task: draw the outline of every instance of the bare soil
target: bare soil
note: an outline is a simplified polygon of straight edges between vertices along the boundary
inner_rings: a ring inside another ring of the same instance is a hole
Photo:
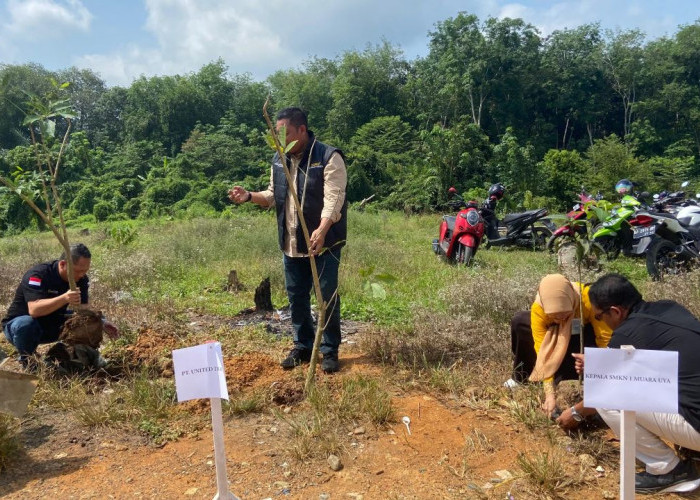
[[[339,471],[332,470],[325,458],[296,461],[291,452],[293,436],[285,423],[269,410],[261,414],[225,418],[225,442],[230,490],[241,499],[287,498],[302,499],[383,499],[532,498],[563,497],[592,499],[617,497],[617,471],[615,465],[590,463],[561,447],[562,456],[573,485],[550,495],[528,482],[516,460],[520,453],[536,454],[547,450],[564,435],[554,426],[545,432],[529,431],[504,410],[505,404],[480,409],[455,399],[445,398],[392,385],[385,368],[372,363],[356,345],[343,344],[340,374],[319,376],[319,380],[347,377],[359,373],[384,379],[398,418],[388,426],[377,427],[364,423],[348,427]],[[158,447],[141,435],[116,429],[83,427],[67,413],[35,409],[23,420],[21,437],[25,451],[8,470],[0,473],[0,497],[7,499],[175,498],[212,499],[217,492],[212,437],[209,427]],[[283,353],[250,352],[225,358],[228,387],[231,394],[274,388],[272,406],[288,416],[300,411],[302,368],[286,372],[277,365]],[[174,347],[163,333],[144,328],[130,351],[136,362],[161,355],[163,347]],[[208,402],[200,401],[179,404],[180,410],[207,418]],[[410,418],[410,431],[400,420],[404,415]]]

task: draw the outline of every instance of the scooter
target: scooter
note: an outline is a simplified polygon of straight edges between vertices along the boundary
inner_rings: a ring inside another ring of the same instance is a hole
[[[453,200],[448,203],[454,209],[462,209],[455,215],[444,215],[439,230],[439,238],[433,240],[432,246],[435,253],[442,256],[449,262],[470,266],[482,240],[484,233],[484,220],[479,210],[478,202],[474,200],[466,202],[452,186],[448,191]]]
[[[619,206],[612,209],[608,217],[603,220],[599,225],[594,228],[592,237],[592,241],[600,246],[610,260],[617,257],[622,250],[623,255],[630,256],[639,255],[641,254],[633,249],[632,229],[628,221],[643,205],[636,197],[628,194],[623,197]],[[646,193],[642,193],[642,199]]]
[[[629,222],[633,230],[634,249],[636,254],[646,254],[646,265],[648,274],[654,279],[658,279],[665,274],[676,274],[684,270],[700,257],[700,207],[694,206],[685,208],[679,211],[678,218],[671,214],[655,212],[638,212]],[[690,224],[691,219],[695,224]]]
[[[517,246],[536,249],[544,249],[548,240],[551,236],[556,227],[552,222],[545,218],[548,214],[547,209],[537,209],[519,213],[507,214],[500,223],[494,211],[498,200],[502,198],[505,188],[499,183],[491,186],[488,197],[481,211],[486,227],[485,233],[487,238],[485,246],[487,249],[493,246]]]
[[[646,253],[646,265],[648,274],[654,279],[660,279],[663,274],[676,274],[690,267],[690,264],[700,258],[700,208],[694,200],[685,198],[685,192],[679,191],[674,193],[655,195],[652,207],[655,211],[647,211],[639,212],[629,221],[633,231],[634,248],[637,253]],[[687,180],[680,187],[685,188],[688,184]]]

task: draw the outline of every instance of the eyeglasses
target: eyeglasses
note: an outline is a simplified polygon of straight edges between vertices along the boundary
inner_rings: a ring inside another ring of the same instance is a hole
[[[611,310],[612,306],[602,310],[598,313],[594,314],[594,317],[596,321],[600,321],[602,320],[602,316],[607,313]]]

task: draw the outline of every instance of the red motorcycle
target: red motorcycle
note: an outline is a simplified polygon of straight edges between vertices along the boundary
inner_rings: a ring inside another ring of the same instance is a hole
[[[479,210],[478,201],[472,200],[467,202],[457,194],[456,188],[452,187],[447,191],[454,199],[447,204],[456,210],[462,208],[455,216],[445,215],[440,225],[439,232],[439,238],[433,240],[433,250],[436,254],[444,256],[448,262],[463,264],[467,266],[471,265],[474,256],[481,242],[485,231],[484,220]]]
[[[573,209],[566,214],[567,222],[553,232],[546,245],[547,250],[553,252],[558,239],[567,238],[574,239],[577,233],[584,235],[587,231],[587,227],[583,222],[590,216],[587,209],[588,204],[602,200],[600,193],[594,197],[582,189],[578,196],[580,201],[573,206]],[[582,221],[577,223],[576,221]]]

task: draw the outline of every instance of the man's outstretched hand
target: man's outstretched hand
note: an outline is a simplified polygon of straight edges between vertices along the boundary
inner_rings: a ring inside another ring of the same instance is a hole
[[[228,198],[233,202],[239,204],[249,201],[249,197],[250,193],[247,190],[240,186],[235,186],[228,191]]]

